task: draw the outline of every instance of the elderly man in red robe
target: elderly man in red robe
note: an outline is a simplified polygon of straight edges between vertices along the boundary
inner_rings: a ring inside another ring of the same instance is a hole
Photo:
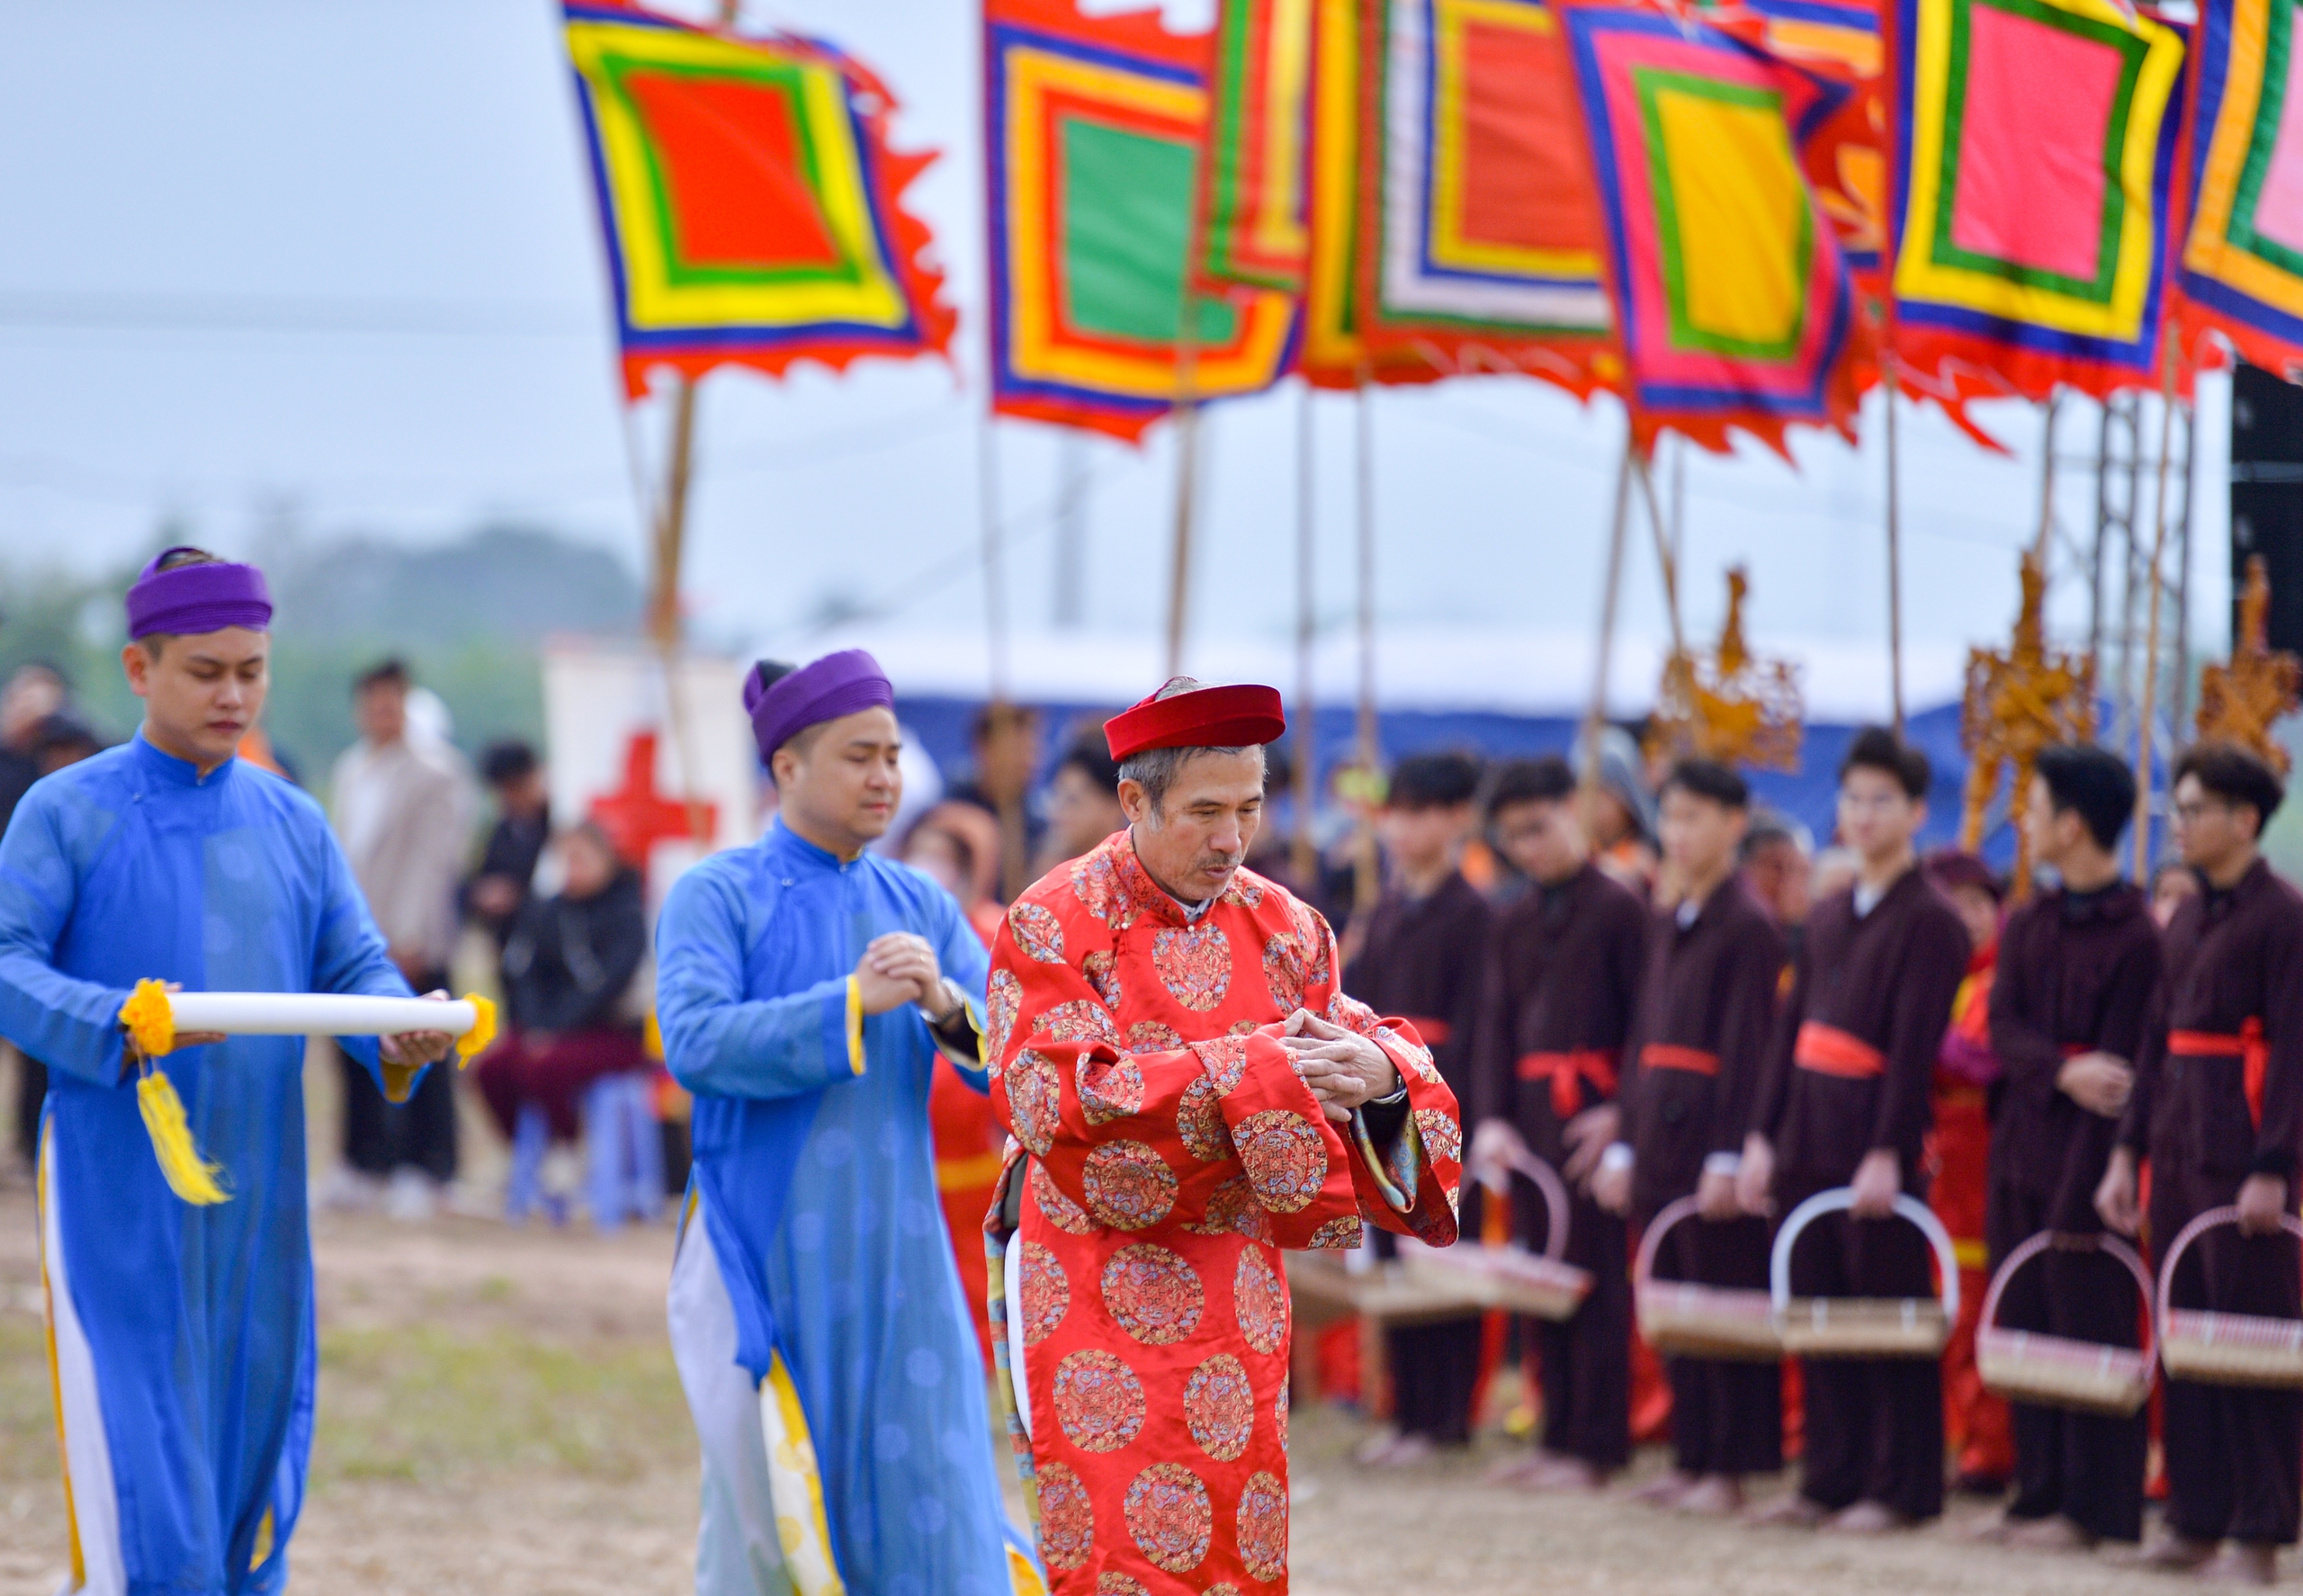
[[[1278,693],[1268,687],[1206,687],[1179,677],[1107,724],[1128,829],[1040,881],[1014,904],[995,944],[988,1007],[993,1098],[1017,1140],[989,1227],[1005,1248],[1010,1376],[1035,1479],[1039,1544],[1057,1596],[1225,1589],[1276,1596],[1286,1589],[1289,1303],[1281,1249],[1356,1247],[1367,1221],[1441,1247],[1454,1242],[1461,1136],[1456,1102],[1410,1026],[1381,1018],[1339,990],[1334,937],[1325,920],[1277,885],[1241,867],[1262,819],[1266,746],[1285,731]]]

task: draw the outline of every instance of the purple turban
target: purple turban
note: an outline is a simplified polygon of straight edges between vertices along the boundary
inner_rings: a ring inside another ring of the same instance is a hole
[[[746,676],[744,699],[762,759],[771,758],[775,749],[806,728],[874,707],[893,709],[892,686],[873,655],[859,649],[833,653],[765,684],[758,666]]]
[[[129,637],[138,640],[152,634],[202,635],[231,627],[265,630],[273,611],[264,574],[253,565],[209,560],[162,569],[163,562],[175,554],[199,551],[182,546],[165,551],[144,568],[126,596]]]

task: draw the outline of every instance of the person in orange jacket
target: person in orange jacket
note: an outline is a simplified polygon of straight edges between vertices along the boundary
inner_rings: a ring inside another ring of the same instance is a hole
[[[1946,1441],[1954,1453],[1957,1487],[1965,1492],[1996,1495],[2012,1476],[2014,1463],[2011,1413],[2005,1402],[1984,1388],[1975,1355],[1976,1330],[1989,1277],[1985,1225],[1993,1089],[2003,1071],[1990,1041],[1989,1014],[2004,893],[1998,877],[1979,856],[1943,848],[1923,861],[1928,879],[1952,902],[1968,930],[1974,950],[1943,1041],[1933,1080],[1935,1175],[1929,1203],[1952,1238],[1959,1267],[1961,1312],[1945,1352]]]

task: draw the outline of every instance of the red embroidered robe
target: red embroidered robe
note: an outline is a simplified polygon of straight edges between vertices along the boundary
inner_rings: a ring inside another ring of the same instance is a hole
[[[1143,871],[1125,830],[1024,893],[995,942],[988,1005],[992,1098],[1030,1164],[1020,1214],[1020,1314],[1044,1556],[1057,1596],[1203,1592],[1231,1583],[1243,1596],[1286,1590],[1288,1297],[1280,1249],[1356,1247],[1365,1219],[1440,1246],[1454,1242],[1461,1136],[1456,1102],[1410,1027],[1383,1020],[1337,989],[1335,939],[1324,919],[1278,886],[1244,870],[1196,924]],[[1327,1121],[1277,1039],[1299,1006],[1378,1041],[1407,1082],[1411,1112],[1386,1156],[1357,1126]]]

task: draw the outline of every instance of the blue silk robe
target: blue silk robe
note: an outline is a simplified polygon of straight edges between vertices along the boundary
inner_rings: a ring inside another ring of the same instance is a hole
[[[855,1596],[999,1596],[1011,1586],[979,1350],[938,1201],[927,1105],[936,1045],[914,1005],[865,1018],[851,1005],[851,972],[871,939],[894,930],[925,937],[981,1021],[988,954],[951,897],[919,872],[869,855],[847,865],[776,821],[758,844],[707,858],[675,884],[659,920],[658,1012],[669,1069],[694,1095],[694,1179],[673,1289],[672,1332],[705,1455],[697,1588],[707,1596],[841,1589]],[[761,1475],[757,1453],[790,1455],[812,1454],[813,1470]],[[708,1314],[693,1308],[686,1285],[699,1269],[716,1271]],[[978,1059],[954,1059],[978,1090],[986,1087]]]
[[[195,1146],[222,1169],[230,1200],[198,1207],[176,1198],[160,1173],[123,1061],[118,1011],[139,978],[171,980],[192,991],[310,991],[408,995],[318,805],[286,781],[236,759],[203,777],[139,737],[33,785],[0,840],[0,1033],[51,1070],[39,1159],[44,1269],[64,1430],[74,1591],[95,1596],[237,1596],[284,1588],[287,1543],[301,1505],[311,1433],[316,1354],[305,1153],[301,1038],[251,1036],[178,1051],[160,1063],[184,1104]],[[375,1071],[374,1039],[345,1045]]]

